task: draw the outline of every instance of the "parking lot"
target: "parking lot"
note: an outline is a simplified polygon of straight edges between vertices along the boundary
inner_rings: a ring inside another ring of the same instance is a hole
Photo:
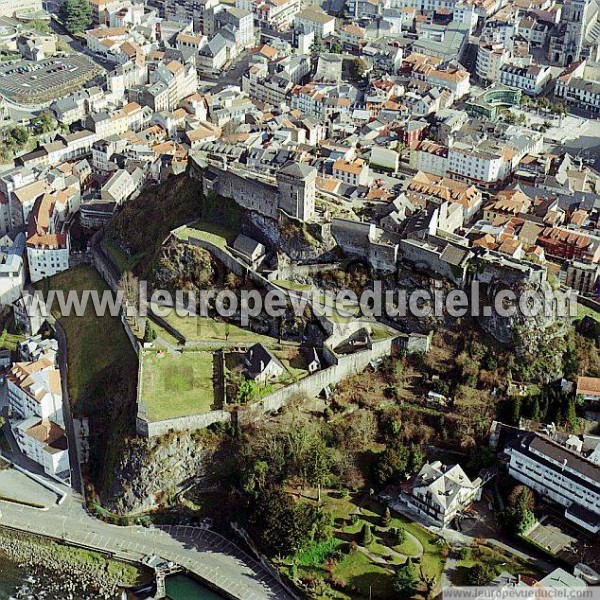
[[[33,504],[38,507],[52,507],[58,499],[58,496],[32,478],[19,471],[14,468],[2,468],[0,471],[0,501],[5,501],[9,500],[15,503],[21,502]]]
[[[83,55],[70,55],[66,57],[59,57],[49,58],[39,62],[22,61],[8,65],[0,69],[0,93],[15,102],[31,103],[42,102],[62,97],[78,88],[94,77],[101,71],[99,67]]]
[[[579,562],[584,562],[596,570],[600,569],[600,549],[592,536],[587,534],[580,529],[572,525],[560,517],[550,514],[542,518],[540,523],[527,535],[528,539],[560,558],[573,565]]]

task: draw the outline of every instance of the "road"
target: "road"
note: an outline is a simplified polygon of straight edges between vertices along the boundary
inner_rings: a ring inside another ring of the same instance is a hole
[[[56,504],[46,511],[0,501],[0,524],[28,532],[114,554],[116,558],[139,560],[145,556],[155,554],[180,565],[203,580],[210,582],[234,597],[243,600],[291,600],[292,596],[282,586],[262,565],[219,534],[197,527],[184,526],[144,527],[121,527],[105,523],[92,517],[83,509],[81,496],[66,489],[67,497],[60,505]]]

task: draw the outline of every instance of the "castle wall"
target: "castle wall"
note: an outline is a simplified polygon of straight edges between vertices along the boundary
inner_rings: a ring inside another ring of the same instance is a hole
[[[416,270],[426,272],[430,271],[448,279],[459,285],[464,282],[464,270],[459,268],[454,268],[449,264],[441,259],[439,250],[432,246],[427,246],[420,244],[416,244],[414,240],[405,239],[400,241],[400,246],[402,253],[402,260],[407,264]]]
[[[245,178],[229,170],[225,171],[217,170],[210,167],[206,170],[215,177],[212,187],[208,183],[207,177],[203,181],[203,188],[205,193],[212,189],[217,194],[232,199],[243,208],[254,211],[273,219],[277,219],[279,203],[279,194],[276,187],[260,181]]]

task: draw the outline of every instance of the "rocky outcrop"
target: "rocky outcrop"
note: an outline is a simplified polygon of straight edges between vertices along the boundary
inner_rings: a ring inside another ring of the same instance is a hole
[[[215,260],[209,252],[200,247],[179,243],[172,237],[161,249],[158,257],[152,265],[152,277],[154,286],[158,289],[174,290],[179,289],[204,289],[213,284],[218,270]]]
[[[104,506],[113,512],[123,515],[143,513],[162,507],[175,500],[179,493],[201,481],[205,472],[204,466],[208,453],[208,445],[196,435],[188,433],[177,433],[150,440],[139,438],[129,441],[123,453],[111,487],[103,499]]]
[[[118,563],[113,562],[110,569],[108,561],[102,560],[101,556],[32,536],[2,532],[0,536],[0,553],[8,557],[21,568],[23,572],[28,574],[26,581],[11,597],[27,599],[38,598],[52,598],[58,600],[68,600],[76,598],[83,600],[118,599],[123,597],[119,586],[134,583],[130,580],[135,572],[133,567],[122,565],[118,569]]]
[[[314,223],[306,224],[281,213],[278,221],[263,216],[256,212],[248,211],[247,218],[242,225],[243,232],[271,248],[279,250],[295,261],[301,262],[314,260],[322,254],[331,250],[335,244],[327,226]]]

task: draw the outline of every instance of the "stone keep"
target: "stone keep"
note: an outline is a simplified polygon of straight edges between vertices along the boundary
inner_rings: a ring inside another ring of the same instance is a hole
[[[278,172],[276,177],[279,194],[279,207],[288,214],[302,221],[310,221],[314,218],[317,169],[312,167],[298,163],[292,162]]]

